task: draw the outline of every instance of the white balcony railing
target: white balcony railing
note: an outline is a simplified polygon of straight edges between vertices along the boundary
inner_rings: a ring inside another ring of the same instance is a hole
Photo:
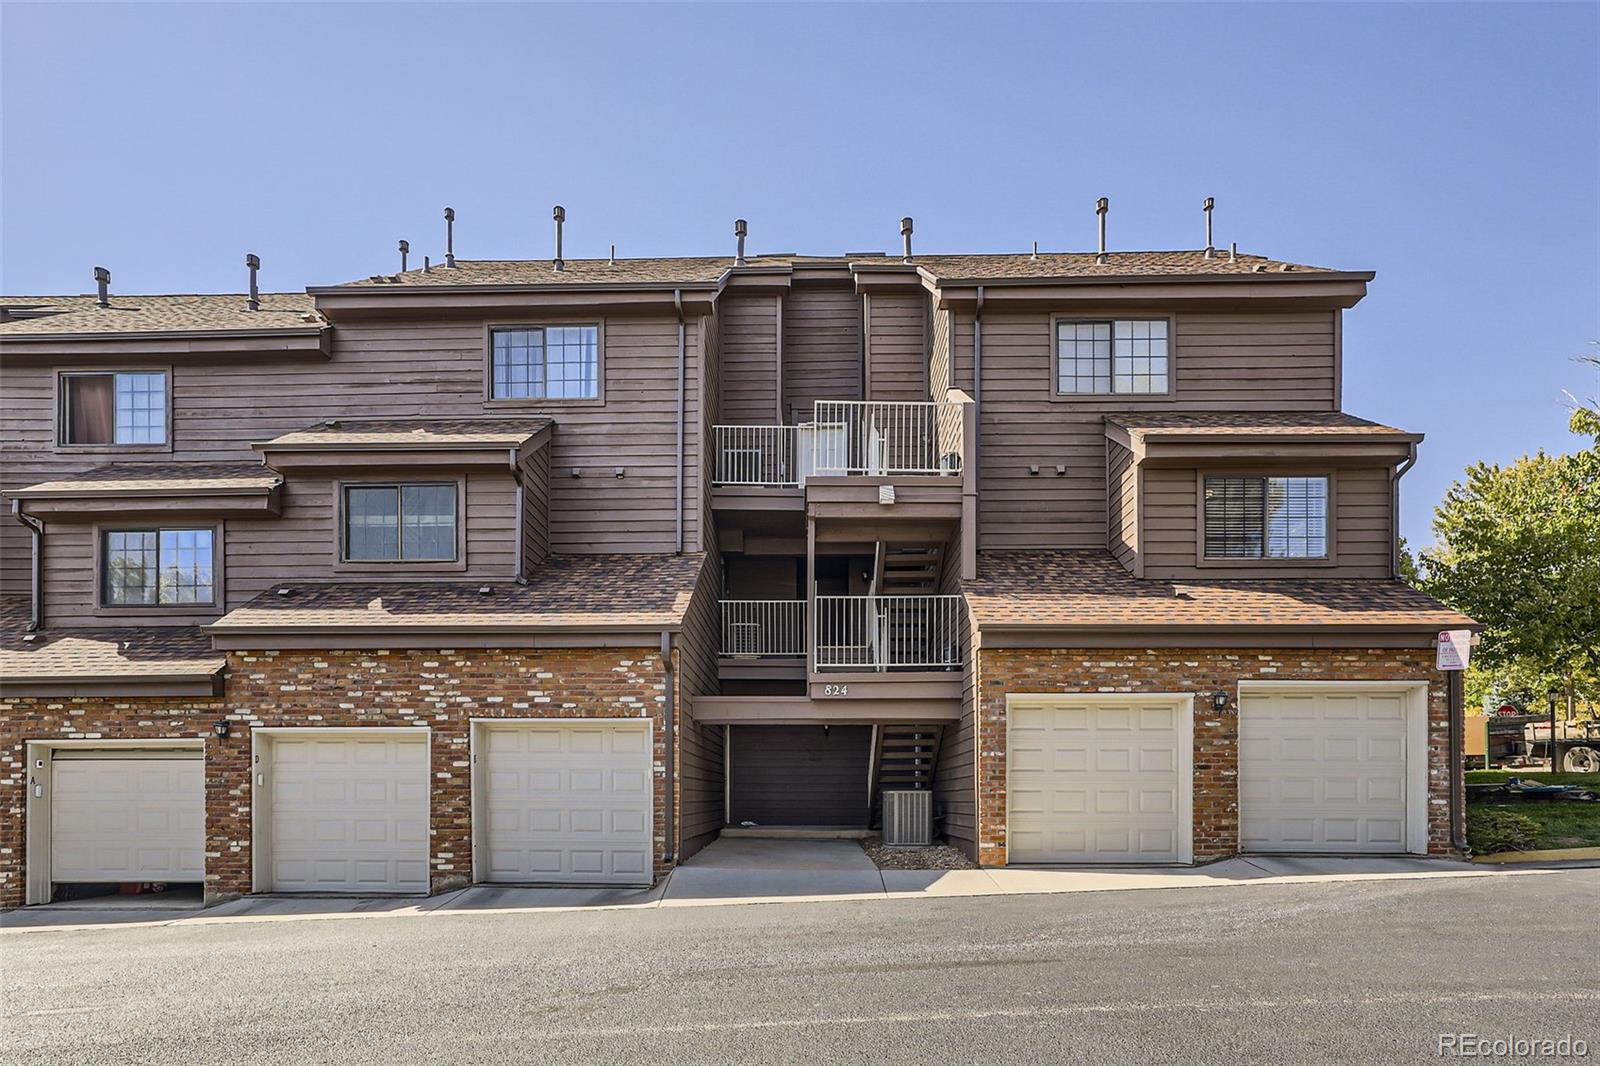
[[[804,657],[806,653],[804,638],[805,600],[722,600],[721,651],[722,656],[757,658]]]
[[[796,461],[798,426],[719,425],[714,427],[716,458],[714,482],[723,485],[776,486],[792,486],[801,483]]]
[[[852,669],[883,670],[894,667],[940,669],[960,666],[960,625],[962,596],[925,596],[891,595],[887,596],[816,596],[814,621],[815,665],[818,669]]]
[[[815,401],[814,472],[820,474],[867,475],[953,475],[962,471],[963,437],[962,404],[946,402]]]

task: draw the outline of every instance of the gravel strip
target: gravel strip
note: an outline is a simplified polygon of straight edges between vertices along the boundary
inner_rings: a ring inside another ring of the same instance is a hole
[[[885,846],[880,835],[874,834],[859,841],[867,856],[881,869],[912,870],[946,870],[977,869],[976,865],[958,850],[947,845],[936,845],[929,847],[892,848]]]

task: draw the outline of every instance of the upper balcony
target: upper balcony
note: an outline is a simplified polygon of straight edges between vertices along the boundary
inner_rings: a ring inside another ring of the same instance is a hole
[[[934,476],[959,478],[966,465],[964,403],[947,402],[815,401],[813,421],[797,425],[715,425],[715,485],[799,488],[818,478],[859,477],[890,478]]]

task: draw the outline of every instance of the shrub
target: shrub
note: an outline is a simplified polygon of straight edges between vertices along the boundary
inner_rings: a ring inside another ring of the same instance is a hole
[[[1530,850],[1536,842],[1540,829],[1539,824],[1528,816],[1501,809],[1469,807],[1467,821],[1468,842],[1473,852],[1480,854],[1492,854],[1500,852]]]

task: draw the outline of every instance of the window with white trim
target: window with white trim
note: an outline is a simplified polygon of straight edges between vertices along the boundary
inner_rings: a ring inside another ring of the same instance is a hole
[[[102,531],[102,604],[110,607],[143,606],[215,605],[214,529],[165,529],[109,530]]]
[[[492,399],[593,399],[599,397],[599,327],[594,325],[491,329],[490,373]]]
[[[167,376],[165,372],[142,372],[66,373],[61,376],[58,440],[62,445],[122,445],[165,444],[167,440]]]
[[[1323,559],[1328,557],[1328,477],[1257,477],[1207,476],[1204,481],[1204,554],[1207,559]]]
[[[452,562],[458,558],[457,523],[457,483],[423,484],[351,485],[344,488],[343,554],[346,562]]]
[[[1096,321],[1057,321],[1056,391],[1060,395],[1163,394],[1169,391],[1169,322],[1165,319],[1124,319]]]

